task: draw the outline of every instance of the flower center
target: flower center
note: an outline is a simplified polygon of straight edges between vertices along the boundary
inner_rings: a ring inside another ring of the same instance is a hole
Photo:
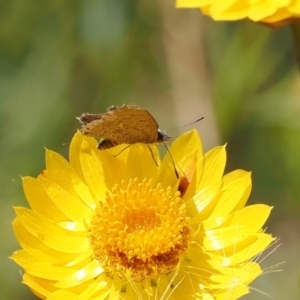
[[[186,214],[186,205],[182,200],[178,191],[172,192],[172,187],[162,188],[160,184],[153,188],[152,181],[145,179],[141,182],[136,178],[127,183],[123,181],[120,185],[116,185],[106,194],[106,199],[97,206],[89,228],[89,238],[95,257],[106,271],[121,278],[128,277],[133,280],[140,281],[146,278],[151,278],[168,273],[176,269],[189,245],[192,236],[190,221]]]

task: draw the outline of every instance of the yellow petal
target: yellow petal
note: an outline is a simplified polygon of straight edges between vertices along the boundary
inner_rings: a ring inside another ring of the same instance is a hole
[[[74,270],[58,266],[59,265],[54,265],[52,261],[44,262],[37,261],[35,258],[29,256],[29,255],[25,256],[23,252],[23,256],[17,255],[12,256],[12,259],[17,263],[24,269],[26,270],[26,273],[39,278],[50,280],[59,280],[71,275],[74,271]]]
[[[17,217],[12,223],[12,224],[16,238],[17,238],[18,242],[24,249],[29,248],[45,248],[40,239],[36,237],[27,230],[23,225]]]
[[[243,296],[249,293],[249,287],[245,286],[247,285],[242,285],[240,286],[236,286],[230,287],[230,286],[225,289],[225,288],[219,292],[216,292],[215,299],[213,300],[224,300],[222,299],[234,300],[238,299]]]
[[[263,204],[255,204],[257,205],[253,205],[245,207],[235,212],[230,216],[228,218],[228,222],[223,226],[237,226],[240,224],[242,224],[247,227],[252,228],[252,232],[256,232],[260,230],[263,226],[268,218],[273,207],[268,206]]]
[[[178,162],[176,166],[178,173],[187,178],[188,182],[191,182],[194,176],[195,171],[196,167],[196,164],[198,156],[197,150],[193,151],[190,152],[190,153],[186,155],[180,160]]]
[[[174,186],[178,184],[178,179],[176,175],[175,168],[173,163],[172,160],[168,159],[166,159],[166,155],[165,157],[161,163],[158,170],[157,178],[154,178],[154,182],[153,180],[154,185],[161,184],[166,187],[167,186]],[[168,155],[170,154],[165,154]]]
[[[89,282],[89,285],[83,286],[81,290],[81,294],[77,295],[76,298],[72,298],[75,300],[85,300],[89,299],[94,300],[104,300],[108,299],[108,295],[109,295],[109,299],[115,299],[110,297],[110,290],[109,288],[110,286],[107,281],[94,280]]]
[[[222,146],[220,147],[216,147],[211,150],[204,155],[203,168],[203,169],[199,167],[200,177],[199,175],[199,180],[197,186],[197,191],[199,191],[203,188],[209,185],[212,185],[220,181],[222,177],[224,171],[226,160],[226,153],[225,148],[226,147]]]
[[[78,175],[70,164],[61,156],[55,152],[47,150],[46,151],[47,178],[55,182],[70,193],[75,197],[79,196],[82,202],[83,202],[91,208],[95,207],[95,202],[87,186],[83,183],[81,178]]]
[[[57,300],[61,299],[66,300],[75,300],[76,298],[76,292],[73,292],[73,293],[67,290],[61,289],[51,293],[51,294],[48,298],[47,296],[47,300]],[[85,300],[87,300],[86,298]]]
[[[24,192],[27,200],[33,210],[50,219],[57,221],[67,219],[67,216],[60,210],[58,208],[53,202],[46,192],[44,186],[40,180],[30,177],[23,177],[22,179]]]
[[[195,159],[192,155],[201,155],[198,153],[202,153],[202,144],[199,136],[195,129],[185,133],[175,140],[169,149],[161,163],[159,170],[159,174],[156,182],[164,183],[165,187],[167,185],[174,186],[178,178],[177,179],[175,168],[180,176],[185,176],[185,171],[189,173],[190,170],[187,170],[184,164],[185,160]],[[190,158],[189,158],[185,158],[189,156],[191,154]]]
[[[87,142],[90,146],[87,148],[91,148],[96,149],[97,145],[97,141],[93,138],[87,138],[83,136],[80,132],[77,132],[74,136],[71,142],[69,150],[69,157],[70,163],[73,167],[82,180],[84,180],[84,177],[82,172],[81,165],[80,156],[83,142]]]
[[[30,218],[24,217],[25,218],[17,217],[12,224],[19,242],[24,248],[29,247],[35,247],[43,245],[54,250],[67,253],[81,253],[88,250],[89,246],[88,241],[86,236],[74,236],[63,234],[58,234],[51,231],[46,233],[41,231],[37,231],[30,221]]]
[[[70,264],[70,259],[72,263],[72,259],[78,263],[82,262],[82,260],[78,261],[79,256],[76,254],[71,255],[68,253],[64,253],[57,251],[44,247],[45,248],[41,247],[38,249],[32,248],[28,248],[25,250],[19,250],[14,252],[11,258],[14,260],[24,260],[28,258],[28,257],[33,259],[37,261],[42,261],[46,262],[47,261],[51,262],[50,261],[54,264],[60,264],[66,266],[72,266],[71,262]],[[89,252],[89,258],[92,256]],[[83,253],[79,255],[83,256]],[[87,253],[86,251],[84,254]]]
[[[104,179],[105,183],[106,189],[112,188],[117,182],[121,182],[126,176],[127,166],[126,160],[128,156],[128,151],[127,149],[120,154],[118,153],[124,149],[124,145],[120,145],[119,147],[113,147],[114,151],[109,149],[110,150],[95,150],[91,152],[92,157],[96,160],[102,165],[102,169],[104,173]]]
[[[64,190],[61,186],[54,182],[44,177],[41,180],[48,195],[52,201],[58,208],[63,214],[67,216],[69,220],[80,222],[84,221],[85,218],[91,213],[91,209],[81,202],[81,200],[76,197],[73,197],[68,191]]]
[[[232,11],[238,11],[248,6],[242,1],[234,0],[226,0],[228,1],[216,2],[212,4],[211,5],[211,11],[213,14],[221,12]]]
[[[271,3],[267,3],[264,1],[262,2],[250,7],[249,10],[249,18],[254,21],[258,21],[263,19],[275,13],[277,13],[276,12],[278,8],[272,5],[269,4]]]
[[[157,148],[155,146],[151,145],[138,144],[130,145],[127,161],[128,164],[132,166],[132,168],[127,168],[125,177],[128,181],[131,178],[137,178],[142,181],[145,177],[155,178],[157,177],[158,169],[158,165],[160,165],[160,160]]]
[[[175,162],[175,163],[179,161],[185,156],[186,156],[190,153],[195,151],[197,148],[197,150],[201,155],[203,150],[202,147],[202,143],[200,139],[200,137],[196,130],[191,130],[179,136],[172,144],[169,150]],[[169,159],[168,155],[165,158]]]
[[[216,283],[217,281],[216,288],[221,288],[223,285],[223,288],[227,288],[231,286],[234,287],[233,284],[237,286],[247,285],[251,282],[262,273],[262,271],[260,267],[257,263],[253,262],[248,262],[246,263],[237,265],[233,267],[218,267],[217,270],[222,274],[218,275],[214,275],[210,278],[213,279]]]
[[[298,1],[294,1],[294,2],[290,4],[288,8],[291,13],[293,13],[297,15],[298,14],[299,16],[300,12],[300,2]]]
[[[48,299],[48,297],[53,289],[51,285],[51,281],[45,280],[46,279],[37,278],[26,273],[24,273],[23,278],[23,283],[30,287],[33,292],[40,298],[43,299]]]
[[[78,268],[73,272],[64,278],[55,283],[55,286],[59,288],[69,288],[77,285],[95,278],[104,272],[103,268],[99,266],[99,262],[94,259],[88,263],[82,268]]]
[[[228,267],[224,268],[216,268],[221,273],[217,275],[212,275],[210,279],[214,282],[211,286],[211,288],[216,290],[215,299],[221,300],[222,299],[237,299],[243,295],[249,293],[249,289],[247,285],[252,282],[255,278],[259,276],[262,272],[258,264],[250,262],[243,264],[237,265],[233,268]]]
[[[256,233],[260,231],[268,216],[270,212],[271,208],[265,205],[254,205],[252,206],[246,207],[234,213],[228,218],[228,222],[224,222],[220,228],[212,230],[205,230],[205,236],[203,242],[207,250],[218,250],[235,244],[243,240],[249,236]]]
[[[237,179],[246,179],[250,177],[251,177],[251,172],[248,172],[244,170],[238,169],[224,175],[222,179],[223,186],[225,186],[229,184],[233,181]]]
[[[178,191],[179,191],[184,202],[188,201],[188,200],[194,196],[197,179],[196,167],[198,158],[197,151],[192,151],[194,152],[191,152],[181,160],[178,163],[176,167],[177,173],[178,173],[180,178],[179,180]]]
[[[276,23],[282,21],[282,20],[287,20],[291,19],[291,11],[288,10],[284,8],[280,8],[282,9],[278,9],[274,14],[267,17],[263,19],[263,22],[268,23]],[[282,24],[283,26],[285,22],[283,21]],[[298,16],[300,15],[298,11]],[[294,17],[296,18],[297,16],[295,15]]]
[[[251,179],[249,175],[248,177],[234,180],[230,183],[222,187],[219,192],[216,204],[210,216],[205,220],[203,224],[205,228],[212,228],[221,224],[221,220],[222,220],[238,207],[243,207],[247,200],[249,196],[251,188]]]
[[[190,201],[187,201],[188,213],[189,216],[193,217],[193,223],[198,223],[203,220],[207,219],[211,213],[219,198],[216,198],[216,196],[219,191],[221,186],[221,182],[214,184],[206,187],[202,189],[191,198]]]
[[[211,12],[211,8],[207,6],[208,7],[202,7],[201,9],[204,14],[209,15],[216,21],[220,21],[224,20],[233,21],[245,18],[248,16],[248,7],[242,8],[244,9],[235,10],[221,11],[217,11]]]
[[[260,234],[252,235],[240,242],[233,245],[232,246],[213,253],[211,252],[209,255],[211,260],[213,260],[216,265],[227,267],[228,266],[234,266],[240,263],[246,262],[258,255],[268,247],[275,239],[268,234]]]
[[[46,218],[32,210],[26,208],[20,207],[14,207],[15,212],[17,216],[17,218],[23,225],[23,226],[33,234],[37,236],[39,236],[39,234],[45,234],[49,232],[52,232],[53,234],[69,236],[76,234],[78,234],[71,231],[65,230],[59,226],[58,227],[58,223]]]

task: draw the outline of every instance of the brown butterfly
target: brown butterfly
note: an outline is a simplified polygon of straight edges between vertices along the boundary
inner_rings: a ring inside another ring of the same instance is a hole
[[[79,117],[76,118],[83,124],[81,130],[80,130],[83,135],[102,139],[98,145],[98,149],[108,149],[124,143],[125,144],[133,144],[140,143],[149,144],[164,143],[173,139],[164,132],[165,131],[160,130],[158,124],[152,115],[146,110],[134,105],[125,105],[119,107],[113,106],[109,107],[105,113],[96,114],[84,113]]]

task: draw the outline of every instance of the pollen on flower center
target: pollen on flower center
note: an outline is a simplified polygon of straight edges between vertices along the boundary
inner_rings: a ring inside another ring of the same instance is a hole
[[[94,252],[95,257],[106,271],[121,278],[129,277],[133,280],[140,281],[146,278],[151,278],[168,273],[176,269],[189,245],[192,234],[189,219],[186,215],[186,206],[180,197],[180,193],[172,191],[171,187],[164,188],[159,184],[153,188],[152,181],[144,179],[141,183],[135,178],[116,186],[106,195],[106,199],[98,204],[90,224],[89,233],[90,244]]]

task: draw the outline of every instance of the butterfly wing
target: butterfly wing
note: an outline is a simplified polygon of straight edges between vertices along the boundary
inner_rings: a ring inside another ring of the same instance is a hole
[[[120,144],[125,143],[129,144],[140,143],[153,143],[157,141],[158,135],[158,124],[151,114],[146,110],[133,105],[124,105],[120,107],[111,107],[106,113],[97,115],[87,114],[82,115],[79,119],[83,124],[81,131],[84,135],[96,137],[111,141],[115,144]]]
[[[91,123],[93,121],[100,120],[102,118],[103,114],[96,114],[84,113],[79,117],[76,118],[84,125]]]

